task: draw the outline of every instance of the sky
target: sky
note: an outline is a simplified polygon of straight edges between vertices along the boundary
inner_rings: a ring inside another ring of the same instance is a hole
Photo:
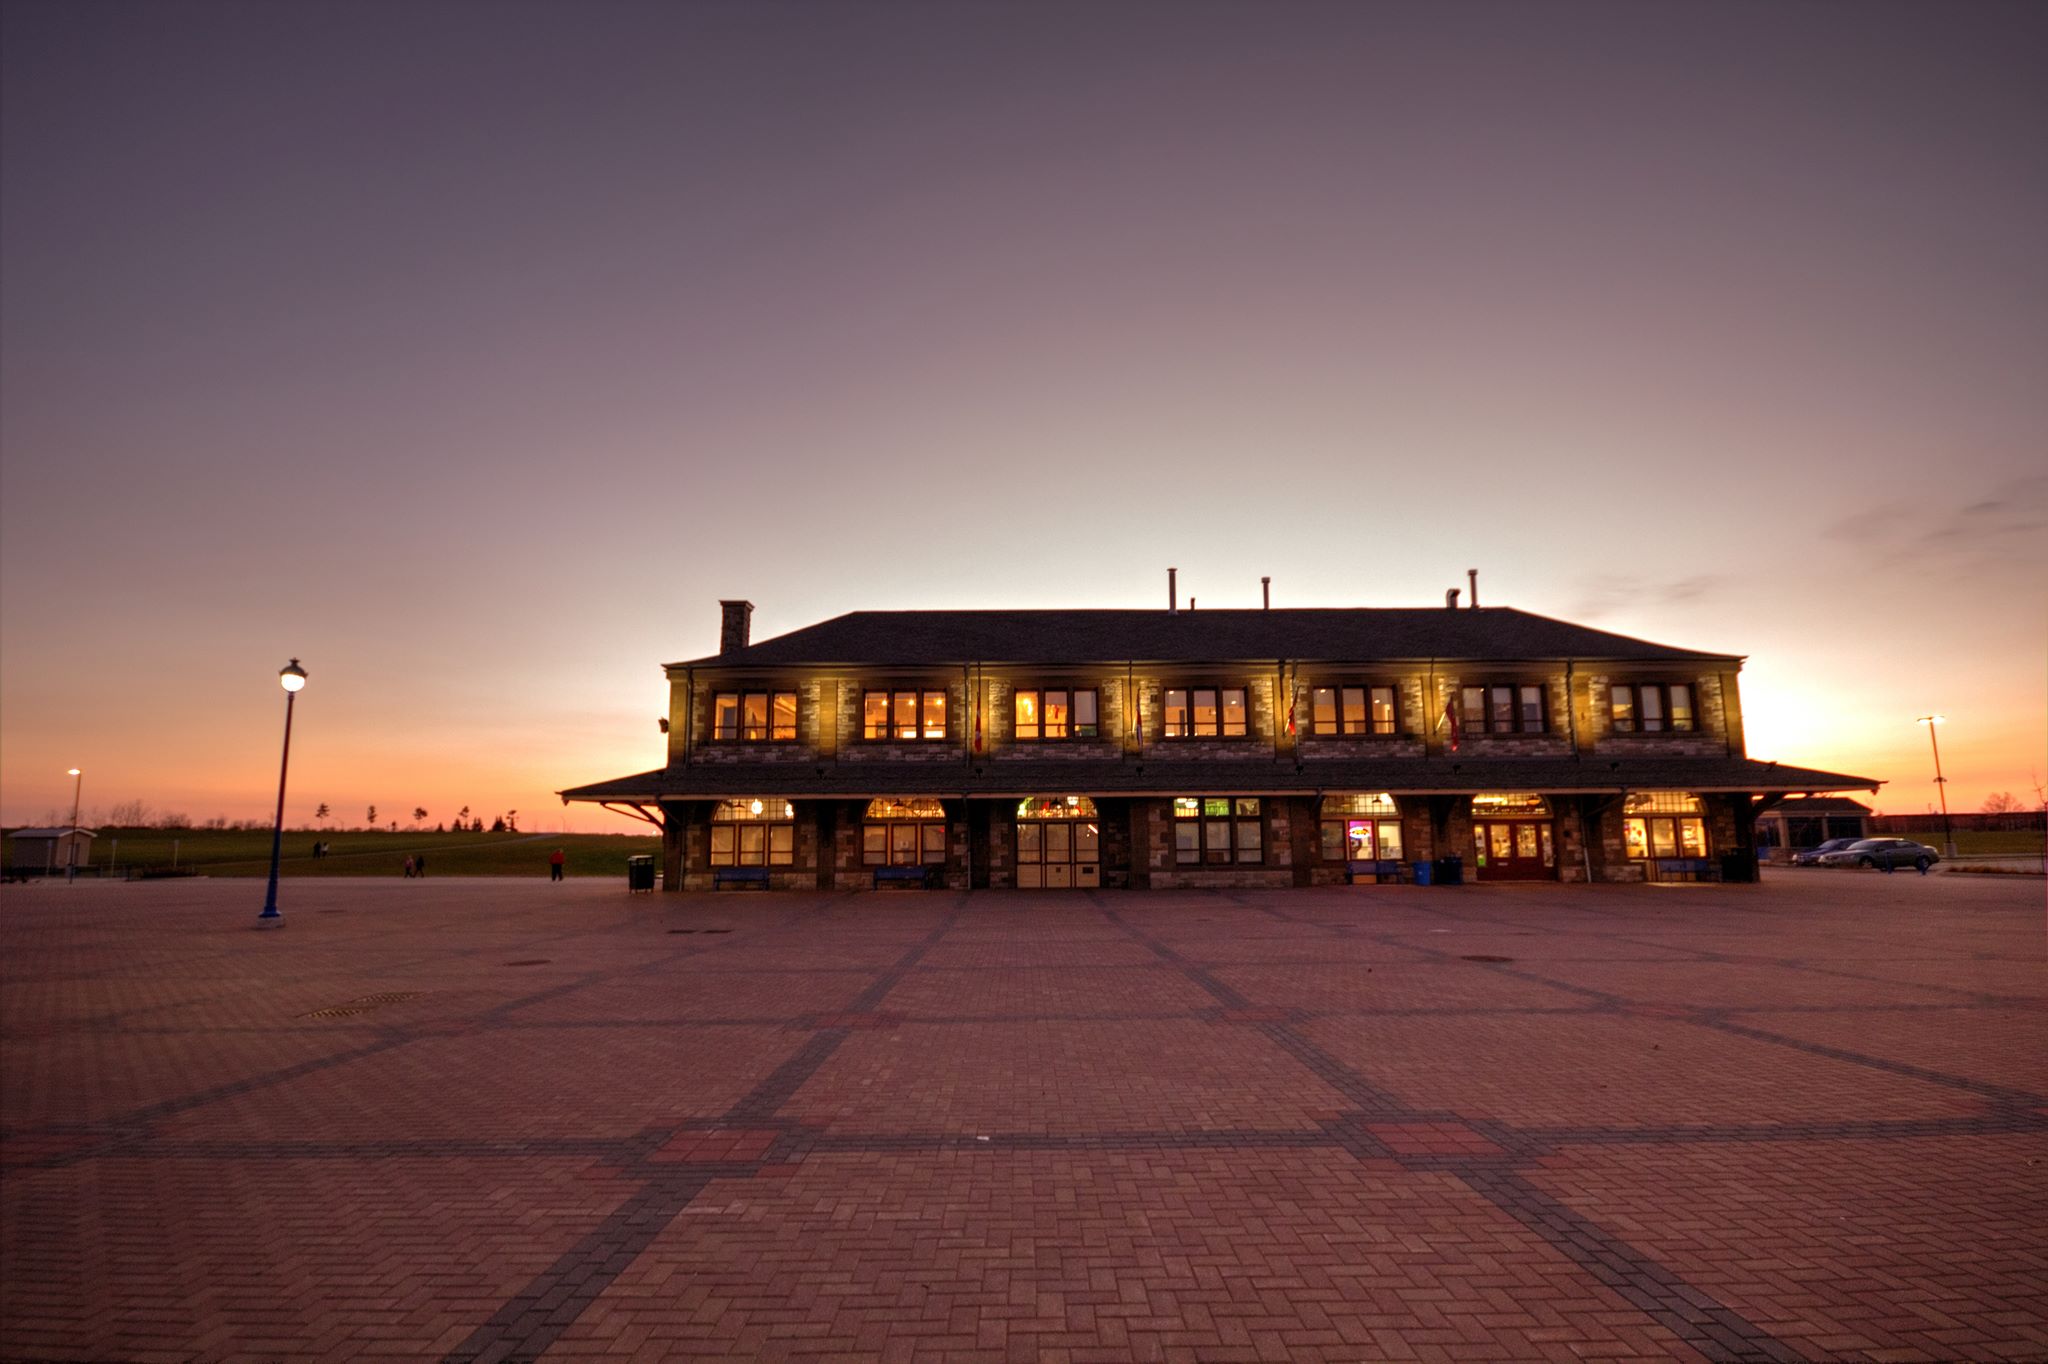
[[[0,50],[0,823],[67,817],[78,766],[86,815],[134,800],[196,818],[268,819],[275,797],[286,659],[301,659],[286,821],[518,811],[534,830],[631,828],[552,793],[661,764],[662,662],[716,652],[719,598],[752,599],[756,640],[854,609],[1163,605],[1167,565],[1202,606],[1255,606],[1266,574],[1278,606],[1429,606],[1478,567],[1482,600],[1747,659],[1742,683],[1752,755],[1885,779],[1880,809],[1919,813],[1937,800],[1923,715],[1936,711],[1953,809],[2048,780],[2048,90],[2048,8],[2038,4],[1228,4],[28,3],[6,2]]]

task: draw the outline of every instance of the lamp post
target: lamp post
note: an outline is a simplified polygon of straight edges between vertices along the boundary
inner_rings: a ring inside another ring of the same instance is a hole
[[[277,894],[281,853],[282,829],[292,716],[296,694],[306,683],[306,674],[295,657],[279,673],[280,684],[288,696],[278,798],[266,902],[258,920],[258,927],[282,927],[283,917],[277,906]]]
[[[74,806],[70,827],[66,832],[67,854],[67,884],[75,881],[77,847],[76,836],[80,814],[80,798],[82,791],[82,773],[80,769],[68,769],[68,775],[74,776]]]
[[[1929,732],[1936,774],[1935,780],[1940,800],[1944,834],[1944,856],[1953,859],[1957,855],[1946,801],[1945,780],[1941,768],[1936,727],[1945,721],[1945,717],[1939,713],[1917,718],[1916,722],[1926,724]]]

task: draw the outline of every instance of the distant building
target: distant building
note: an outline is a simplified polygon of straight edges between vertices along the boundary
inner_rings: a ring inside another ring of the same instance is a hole
[[[61,872],[73,865],[84,867],[89,864],[94,832],[87,828],[25,828],[14,831],[10,839],[9,869],[17,875],[38,873]]]
[[[758,643],[750,641],[751,602],[725,601],[719,653],[671,665],[666,765],[559,794],[645,817],[663,830],[667,889],[754,883],[781,889],[852,889],[902,880],[952,887],[1298,887],[1450,870],[1436,860],[1461,857],[1464,876],[1481,880],[1629,881],[1753,876],[1759,817],[1790,794],[1877,787],[1873,779],[1754,761],[1745,755],[1737,657],[1666,646],[1509,609],[859,611]]]
[[[1871,837],[1873,812],[1870,808],[1852,799],[1836,796],[1792,797],[1759,815],[1757,830],[1758,847],[1767,855],[1789,856],[1791,852],[1815,847],[1830,839]]]

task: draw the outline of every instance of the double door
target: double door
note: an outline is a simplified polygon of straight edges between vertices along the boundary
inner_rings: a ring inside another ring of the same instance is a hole
[[[1553,827],[1549,820],[1477,820],[1474,824],[1477,880],[1512,880],[1555,879],[1557,874]]]
[[[1064,821],[1021,820],[1016,824],[1017,882],[1020,889],[1094,888],[1100,886],[1100,832],[1096,819]]]

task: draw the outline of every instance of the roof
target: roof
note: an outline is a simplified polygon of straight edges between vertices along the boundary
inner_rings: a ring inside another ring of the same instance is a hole
[[[1364,790],[1411,794],[1465,794],[1485,790],[1612,794],[1635,790],[1774,793],[1870,789],[1882,784],[1874,779],[1739,758],[1506,759],[1474,760],[1434,757],[1427,759],[1280,761],[991,761],[971,766],[942,763],[715,763],[660,769],[561,791],[564,801],[633,803],[664,799],[722,799],[772,795],[800,798],[853,798],[883,796],[1018,796],[1071,793],[1097,795],[1300,794]]]
[[[1837,796],[1793,797],[1777,805],[1774,813],[1793,815],[1868,815],[1872,813],[1871,807],[1849,798]]]
[[[75,833],[91,837],[96,836],[93,830],[82,828],[47,827],[49,828],[25,828],[14,830],[10,837],[21,838],[53,839],[60,838]]]
[[[1481,608],[1348,608],[1249,610],[1096,610],[866,611],[850,613],[730,652],[668,665],[735,667],[836,664],[883,666],[937,666],[969,663],[1208,662],[1255,659],[1376,660],[1499,660],[1740,661],[1740,656],[1671,647],[1504,607]]]

